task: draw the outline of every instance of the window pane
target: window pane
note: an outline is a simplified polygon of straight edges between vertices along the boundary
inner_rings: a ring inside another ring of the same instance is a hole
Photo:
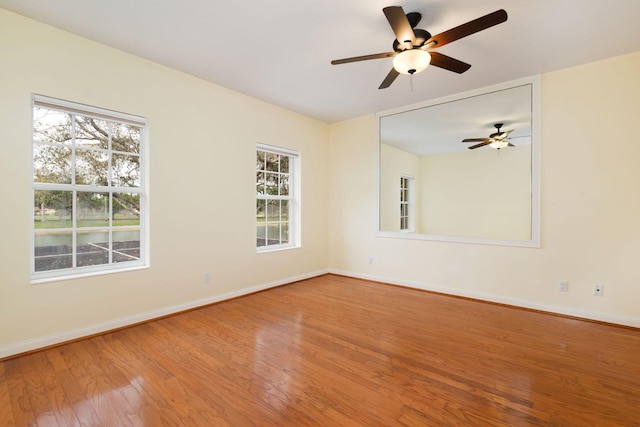
[[[72,231],[44,231],[38,230],[35,235],[34,248],[35,272],[72,268]]]
[[[112,156],[112,168],[111,175],[112,173],[111,185],[117,187],[140,187],[140,171],[139,156],[134,155],[118,154],[114,153]]]
[[[128,262],[140,260],[140,229],[119,229],[113,231],[113,251],[112,260],[114,263],[119,262]]]
[[[265,176],[264,172],[256,172],[256,193],[259,194],[265,194]]]
[[[287,200],[282,200],[281,203],[281,207],[280,211],[281,217],[281,221],[288,221],[289,219],[289,201]]]
[[[267,203],[267,221],[271,222],[274,221],[280,221],[280,201],[276,200],[269,200]]]
[[[59,183],[70,184],[72,175],[71,156],[71,150],[69,147],[35,144],[33,148],[34,178],[34,182],[51,183]]]
[[[289,157],[287,156],[280,156],[280,172],[283,173],[289,173]]]
[[[76,184],[83,185],[92,185],[107,186],[108,184],[107,178],[108,168],[108,156],[107,152],[90,150],[76,149]]]
[[[76,209],[77,213],[77,227],[103,227],[109,225],[109,193],[78,192]]]
[[[263,222],[265,221],[266,213],[266,201],[262,199],[258,199],[257,202],[256,217],[256,221],[259,222]]]
[[[109,234],[108,230],[100,230],[98,231],[79,231],[77,234],[76,246],[77,258],[76,265],[79,267],[105,264],[109,264]]]
[[[72,228],[72,192],[68,191],[35,190],[34,193],[34,229],[67,228]]]
[[[266,173],[266,194],[271,195],[278,195],[278,187],[279,183],[278,174],[276,173]]]
[[[281,223],[281,243],[289,243],[289,224],[288,222],[285,222]]]
[[[119,123],[114,123],[112,126],[112,150],[116,151],[140,154],[140,148],[141,128],[136,126]]]
[[[70,145],[72,140],[72,122],[70,114],[65,113],[40,107],[34,107],[33,135],[34,141],[46,142],[60,144]]]
[[[257,200],[256,225],[256,230],[257,246],[266,246],[267,244],[266,238],[267,236],[266,212],[267,208],[266,207],[267,203],[266,200],[261,200]]]
[[[111,129],[111,122],[105,120],[95,119],[90,117],[76,116],[76,146],[83,147],[92,147],[106,150],[109,149],[109,140]]]
[[[257,170],[265,170],[265,161],[266,153],[263,151],[257,150],[256,169]]]
[[[270,153],[266,153],[266,169],[267,171],[271,171],[278,172],[279,170],[279,160],[280,156],[278,154]]]
[[[268,223],[267,228],[267,240],[269,245],[279,244],[280,242],[280,223]]]
[[[140,225],[140,194],[118,193],[113,193],[112,198],[112,226],[125,226]]]
[[[289,194],[289,175],[287,174],[281,174],[280,177],[280,185],[279,189],[280,193],[279,194],[283,196],[288,196]]]
[[[266,223],[257,223],[256,226],[256,230],[257,246],[266,246]]]

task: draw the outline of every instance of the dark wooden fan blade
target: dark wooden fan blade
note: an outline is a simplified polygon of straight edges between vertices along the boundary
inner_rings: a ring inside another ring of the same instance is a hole
[[[399,72],[394,69],[396,68],[392,68],[381,84],[378,89],[381,89],[388,88],[398,76]]]
[[[393,30],[400,45],[407,47],[405,42],[410,42],[412,47],[416,42],[415,34],[402,7],[398,6],[390,6],[382,9],[389,23]]]
[[[430,66],[431,65],[442,68],[459,74],[463,73],[469,69],[471,65],[463,62],[456,59],[440,53],[431,51],[433,52],[429,52],[431,56]]]
[[[508,16],[505,10],[501,9],[466,23],[434,36],[425,43],[426,44],[432,41],[436,43],[435,47],[439,47],[451,42],[462,38],[491,27],[506,21]]]
[[[464,143],[467,142],[484,142],[491,141],[487,138],[468,138],[461,141]]]
[[[508,143],[508,146],[513,147],[515,147],[515,145],[511,143]]]
[[[468,149],[474,149],[482,147],[491,143],[491,141],[488,141],[468,147]]]
[[[396,56],[398,52],[387,52],[385,53],[373,54],[341,59],[337,60],[332,60],[331,63],[333,65],[343,64],[348,63],[368,60],[384,58]]]

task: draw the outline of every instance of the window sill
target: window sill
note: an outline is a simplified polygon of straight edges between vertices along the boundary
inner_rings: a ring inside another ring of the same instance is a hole
[[[88,271],[80,273],[60,275],[58,276],[36,277],[32,277],[30,281],[30,285],[35,285],[58,281],[64,281],[104,275],[118,273],[129,272],[139,270],[148,269],[149,265],[138,265],[124,268]]]
[[[287,245],[285,246],[270,247],[262,248],[258,248],[256,249],[256,253],[266,253],[283,251],[300,248],[302,246],[300,245]]]

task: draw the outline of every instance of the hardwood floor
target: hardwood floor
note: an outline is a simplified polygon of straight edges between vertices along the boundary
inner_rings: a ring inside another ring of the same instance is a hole
[[[0,426],[401,426],[640,426],[640,331],[594,323],[337,276],[326,275],[100,336],[0,362]]]

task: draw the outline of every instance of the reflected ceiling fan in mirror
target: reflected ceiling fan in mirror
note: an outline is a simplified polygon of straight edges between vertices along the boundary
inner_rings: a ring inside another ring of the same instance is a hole
[[[493,133],[487,138],[469,138],[462,141],[463,143],[474,142],[479,142],[481,143],[468,147],[470,149],[476,149],[488,145],[492,148],[499,149],[509,146],[514,147],[514,145],[510,143],[508,137],[512,130],[506,131],[501,131],[502,123],[493,124],[497,131]]]
[[[380,90],[389,87],[400,73],[412,75],[422,71],[429,65],[438,67],[461,74],[468,70],[471,65],[440,53],[432,50],[454,41],[499,24],[507,20],[507,12],[501,9],[456,27],[434,36],[425,30],[415,28],[421,19],[421,14],[417,12],[406,14],[400,6],[383,7],[383,11],[396,37],[393,43],[393,52],[367,55],[330,61],[334,65],[382,58],[393,57],[393,67],[379,87]]]

